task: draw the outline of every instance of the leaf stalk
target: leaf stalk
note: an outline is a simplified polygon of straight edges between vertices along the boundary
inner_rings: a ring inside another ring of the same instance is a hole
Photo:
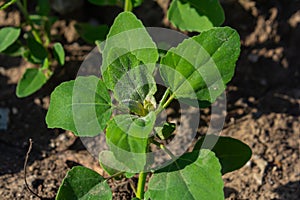
[[[145,191],[144,190],[146,181],[147,173],[148,172],[140,172],[138,180],[137,190],[136,193],[136,197],[140,199],[144,199],[144,195]]]

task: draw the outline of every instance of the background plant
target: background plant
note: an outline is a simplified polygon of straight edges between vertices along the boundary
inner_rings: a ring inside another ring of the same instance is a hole
[[[32,94],[42,87],[53,74],[53,69],[51,65],[55,59],[62,67],[65,62],[65,54],[62,43],[57,42],[53,43],[50,31],[51,27],[57,18],[49,15],[50,13],[50,4],[48,0],[38,0],[37,2],[35,14],[29,14],[28,9],[27,0],[11,0],[5,2],[0,8],[2,10],[14,4],[17,5],[25,20],[19,27],[5,27],[0,29],[0,52],[12,56],[21,56],[29,62],[37,65],[37,68],[29,68],[27,69],[18,83],[16,93],[17,97],[25,97]]]
[[[124,12],[117,17],[108,34],[105,46],[98,47],[102,50],[103,60],[101,68],[102,79],[94,76],[84,77],[79,77],[74,81],[65,82],[58,86],[51,95],[51,101],[46,120],[49,128],[62,128],[68,130],[81,137],[94,136],[106,129],[106,141],[111,150],[100,153],[99,160],[102,166],[112,178],[123,175],[130,178],[136,173],[140,174],[137,187],[133,189],[138,199],[224,199],[222,174],[238,169],[248,161],[251,155],[251,150],[242,142],[229,137],[220,137],[214,147],[210,149],[206,144],[212,144],[216,136],[206,136],[208,143],[203,143],[204,138],[199,139],[191,152],[187,152],[179,157],[174,157],[174,162],[161,169],[150,172],[147,171],[146,165],[149,160],[147,154],[150,150],[150,145],[155,145],[172,155],[161,141],[170,138],[177,127],[168,122],[160,126],[155,125],[156,117],[175,99],[186,103],[197,102],[200,107],[206,107],[213,103],[224,90],[226,85],[231,79],[234,73],[235,63],[239,55],[240,49],[239,36],[236,31],[228,27],[209,29],[192,38],[185,40],[175,48],[171,48],[164,56],[160,58],[155,44],[140,21],[131,12]],[[112,199],[112,194],[107,183],[107,180],[91,170],[83,167],[74,167],[68,173],[61,186],[57,195],[57,199],[82,199],[86,198],[105,199]],[[154,96],[157,92],[156,83],[154,77],[155,65],[158,61],[161,65],[159,73],[167,87],[164,96],[156,103]],[[127,157],[128,162],[124,162],[124,152],[139,153],[139,157]],[[109,39],[119,34],[124,34],[128,36],[115,43]],[[147,43],[148,49],[130,49],[141,44],[140,41]],[[212,59],[220,76],[216,75],[208,58]],[[111,91],[118,103],[113,105],[110,96]],[[146,177],[151,174],[146,193],[145,188]],[[122,112],[112,117],[112,112],[117,109]],[[114,169],[106,163],[113,163],[119,167]],[[191,48],[191,44],[199,44],[200,48]],[[136,29],[140,30],[138,35],[134,35]],[[156,134],[151,135],[152,130],[156,130]],[[189,61],[185,60],[185,56],[189,57]],[[191,92],[197,95],[191,96]]]

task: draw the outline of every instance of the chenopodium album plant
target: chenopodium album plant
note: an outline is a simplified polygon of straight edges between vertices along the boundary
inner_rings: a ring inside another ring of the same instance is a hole
[[[104,131],[108,149],[99,153],[99,161],[102,167],[110,175],[107,179],[92,170],[81,166],[74,167],[68,172],[59,189],[56,200],[73,199],[112,199],[112,193],[107,182],[108,178],[131,177],[139,173],[137,187],[133,189],[136,199],[172,200],[193,199],[224,199],[222,175],[242,167],[251,158],[251,150],[247,145],[238,140],[228,137],[209,135],[199,138],[192,150],[176,157],[167,147],[166,142],[172,137],[176,137],[176,125],[167,121],[157,125],[156,121],[163,110],[167,108],[173,100],[194,106],[207,107],[212,103],[224,92],[226,84],[231,80],[240,51],[240,42],[238,33],[230,27],[221,27],[209,29],[196,36],[185,40],[176,47],[171,49],[160,57],[155,44],[141,22],[130,12],[122,12],[115,20],[109,32],[105,43],[99,46],[102,55],[101,78],[95,76],[79,77],[75,80],[63,83],[57,87],[51,95],[50,105],[46,119],[49,128],[61,128],[72,131],[76,135],[82,137],[93,137]],[[173,159],[164,166],[155,168],[151,168],[154,158],[152,145],[165,152]],[[157,86],[154,74],[159,74],[167,88],[161,99],[156,100]]]
[[[23,15],[26,21],[19,26],[21,27],[5,27],[0,29],[0,52],[12,56],[22,56],[29,62],[37,65],[39,68],[29,68],[27,69],[18,83],[16,93],[19,98],[31,95],[43,86],[54,72],[51,68],[51,64],[55,59],[60,65],[64,65],[65,59],[65,53],[62,44],[58,42],[54,43],[51,43],[51,35],[50,31],[51,27],[57,18],[49,16],[50,10],[50,5],[49,0],[37,0],[36,14],[29,14],[27,7],[27,0],[8,0],[0,8],[1,11],[12,5],[16,4]],[[26,30],[26,32],[22,31]]]

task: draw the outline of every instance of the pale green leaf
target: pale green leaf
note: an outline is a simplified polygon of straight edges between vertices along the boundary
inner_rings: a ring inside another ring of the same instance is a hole
[[[111,116],[111,101],[110,96],[103,82],[98,78],[94,76],[87,77],[79,77],[75,80],[63,83],[56,88],[51,95],[49,109],[46,118],[46,122],[49,128],[60,128],[72,131],[75,135],[82,136],[94,136],[102,132]]]
[[[198,100],[206,105],[215,101],[218,96],[220,96],[225,89],[226,84],[230,81],[234,74],[235,64],[238,58],[240,51],[240,42],[238,33],[235,30],[228,27],[222,28],[214,28],[204,32],[199,35],[189,39],[185,40],[175,48],[170,49],[161,62],[160,73],[166,85],[169,86],[176,97],[182,100],[186,100],[191,99]]]
[[[90,169],[80,166],[76,166],[71,169],[67,174],[62,183],[57,193],[56,200],[100,200],[98,199],[105,200],[112,200],[112,193],[109,186],[104,178],[96,172]]]
[[[148,138],[152,130],[156,119],[155,112],[150,112],[146,117],[140,117],[136,116],[127,114],[115,116],[108,124],[106,131],[106,141],[114,155],[117,160],[130,169],[131,170],[127,172],[139,172],[143,170],[146,163],[147,157],[146,152],[147,154]]]
[[[46,82],[47,81],[47,77],[45,75],[41,70],[34,68],[30,68],[26,70],[21,79],[18,83],[16,91],[16,95],[20,98],[28,96],[32,94],[42,87]]]
[[[21,32],[20,28],[9,27],[5,27],[0,29],[0,52],[4,51],[6,49],[14,43],[18,38]]]
[[[155,172],[149,181],[148,190],[145,195],[145,199],[166,200],[181,200],[186,199],[193,200],[220,200],[224,199],[223,188],[223,182],[221,172],[220,173],[221,167],[213,152],[206,150],[202,150],[198,152],[187,153],[180,157],[172,164],[160,170]]]
[[[216,26],[220,26],[224,21],[225,17],[224,12],[218,0],[203,1],[195,0],[173,0],[168,11],[168,18],[172,24],[182,30],[187,31],[196,31],[201,32],[209,29]]]
[[[103,62],[101,68],[102,75],[104,73],[108,66],[121,56],[129,52],[137,58],[138,60],[147,65],[147,66],[151,72],[154,70],[155,64],[158,59],[158,52],[155,44],[140,20],[138,20],[134,14],[130,12],[123,12],[116,17],[114,22],[107,36],[104,47],[102,56],[103,58]],[[110,53],[112,49],[121,49],[114,54]],[[103,45],[100,45],[101,50]]]
[[[61,66],[63,66],[65,62],[65,52],[63,47],[62,44],[57,42],[57,43],[54,44],[53,49],[54,51],[53,52],[56,59]]]

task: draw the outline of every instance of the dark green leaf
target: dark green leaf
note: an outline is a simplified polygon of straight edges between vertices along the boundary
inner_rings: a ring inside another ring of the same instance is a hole
[[[22,56],[25,51],[24,47],[17,41],[11,45],[3,51],[1,52],[10,56],[16,57],[18,56]]]
[[[130,12],[123,12],[117,16],[107,36],[107,40],[105,41],[105,45],[103,51],[103,62],[101,68],[102,75],[104,73],[108,66],[116,60],[120,56],[129,52],[137,58],[138,60],[147,65],[147,66],[151,72],[154,70],[155,64],[158,59],[158,52],[155,44],[140,20],[138,20],[134,14]],[[112,54],[111,51],[113,49],[120,49],[120,54]]]
[[[105,179],[100,175],[96,172],[90,169],[80,166],[76,166],[71,169],[67,174],[62,183],[58,191],[56,198],[56,200],[97,200],[101,199],[102,200],[112,200],[112,193]]]
[[[167,123],[165,123],[161,126],[155,127],[155,131],[157,135],[158,135],[160,139],[166,139],[170,137],[175,130],[176,129],[176,125],[173,123],[165,122]]]
[[[213,135],[207,135],[206,137],[202,137],[196,144],[194,148],[194,150],[206,149],[210,149],[215,153],[219,160],[221,164],[222,168],[222,174],[223,174],[236,170],[240,168],[247,163],[247,161],[251,158],[252,152],[248,145],[236,139],[229,137],[225,137]]]
[[[16,2],[18,0],[7,0],[9,1],[5,1],[5,3],[0,6],[0,10],[4,10],[5,9]]]
[[[216,26],[220,26],[224,21],[225,17],[224,12],[218,0],[203,1],[195,0],[173,0],[168,11],[168,18],[172,24],[182,30],[187,31],[196,31],[201,32],[209,29]]]
[[[204,32],[199,35],[189,39],[185,40],[175,48],[170,49],[165,57],[163,57],[161,62],[160,73],[166,85],[170,87],[176,98],[183,99],[190,99],[199,100],[200,103],[214,102],[219,95],[225,90],[226,83],[230,81],[234,73],[235,63],[237,61],[240,51],[240,42],[238,33],[235,30],[228,27],[222,28],[214,28]]]
[[[108,28],[106,25],[94,26],[90,24],[86,23],[76,23],[75,26],[76,30],[78,33],[82,38],[82,39],[91,44],[94,44],[96,40],[102,41],[106,39],[105,38],[108,32]]]
[[[50,12],[51,8],[50,1],[48,0],[38,0],[37,2],[37,6],[36,8],[37,14],[44,16],[48,16]]]
[[[32,60],[33,60],[37,63],[42,63],[47,56],[47,51],[43,46],[43,45],[38,42],[32,37],[28,37],[27,40],[27,44],[30,51],[31,57],[32,55]]]
[[[20,28],[8,27],[4,27],[6,28],[1,28],[0,33],[0,52],[4,51],[6,49],[15,42],[18,38],[21,32]]]
[[[28,96],[32,94],[42,87],[46,82],[47,80],[47,78],[41,70],[34,68],[30,68],[26,70],[21,79],[18,83],[17,87],[16,94],[19,98]]]
[[[110,96],[103,82],[98,78],[94,76],[90,76],[88,77],[79,77],[74,81],[65,82],[58,86],[51,95],[51,100],[49,109],[46,117],[46,121],[49,128],[60,128],[74,132],[75,135],[82,136],[94,136],[102,132],[111,116],[111,101]]]
[[[127,114],[125,115],[118,115],[113,118],[108,124],[106,131],[106,141],[114,155],[117,160],[130,169],[130,171],[126,170],[126,171],[135,173],[139,172],[143,170],[146,163],[147,155],[146,155],[148,144],[148,139],[149,135],[152,131],[156,119],[155,112],[151,112],[146,116],[140,118],[136,116]]]
[[[55,43],[53,47],[54,52],[53,50],[53,52],[56,59],[61,66],[63,66],[65,62],[65,54],[64,49],[61,43]]]
[[[145,195],[145,199],[162,199],[166,200],[170,199],[175,200],[191,199],[212,200],[210,199],[218,200],[224,199],[223,188],[223,182],[221,172],[220,173],[221,167],[217,159],[214,154],[214,153],[208,150],[202,150],[198,152],[187,153],[182,156],[172,164],[160,170],[155,172],[149,181],[148,190]]]

